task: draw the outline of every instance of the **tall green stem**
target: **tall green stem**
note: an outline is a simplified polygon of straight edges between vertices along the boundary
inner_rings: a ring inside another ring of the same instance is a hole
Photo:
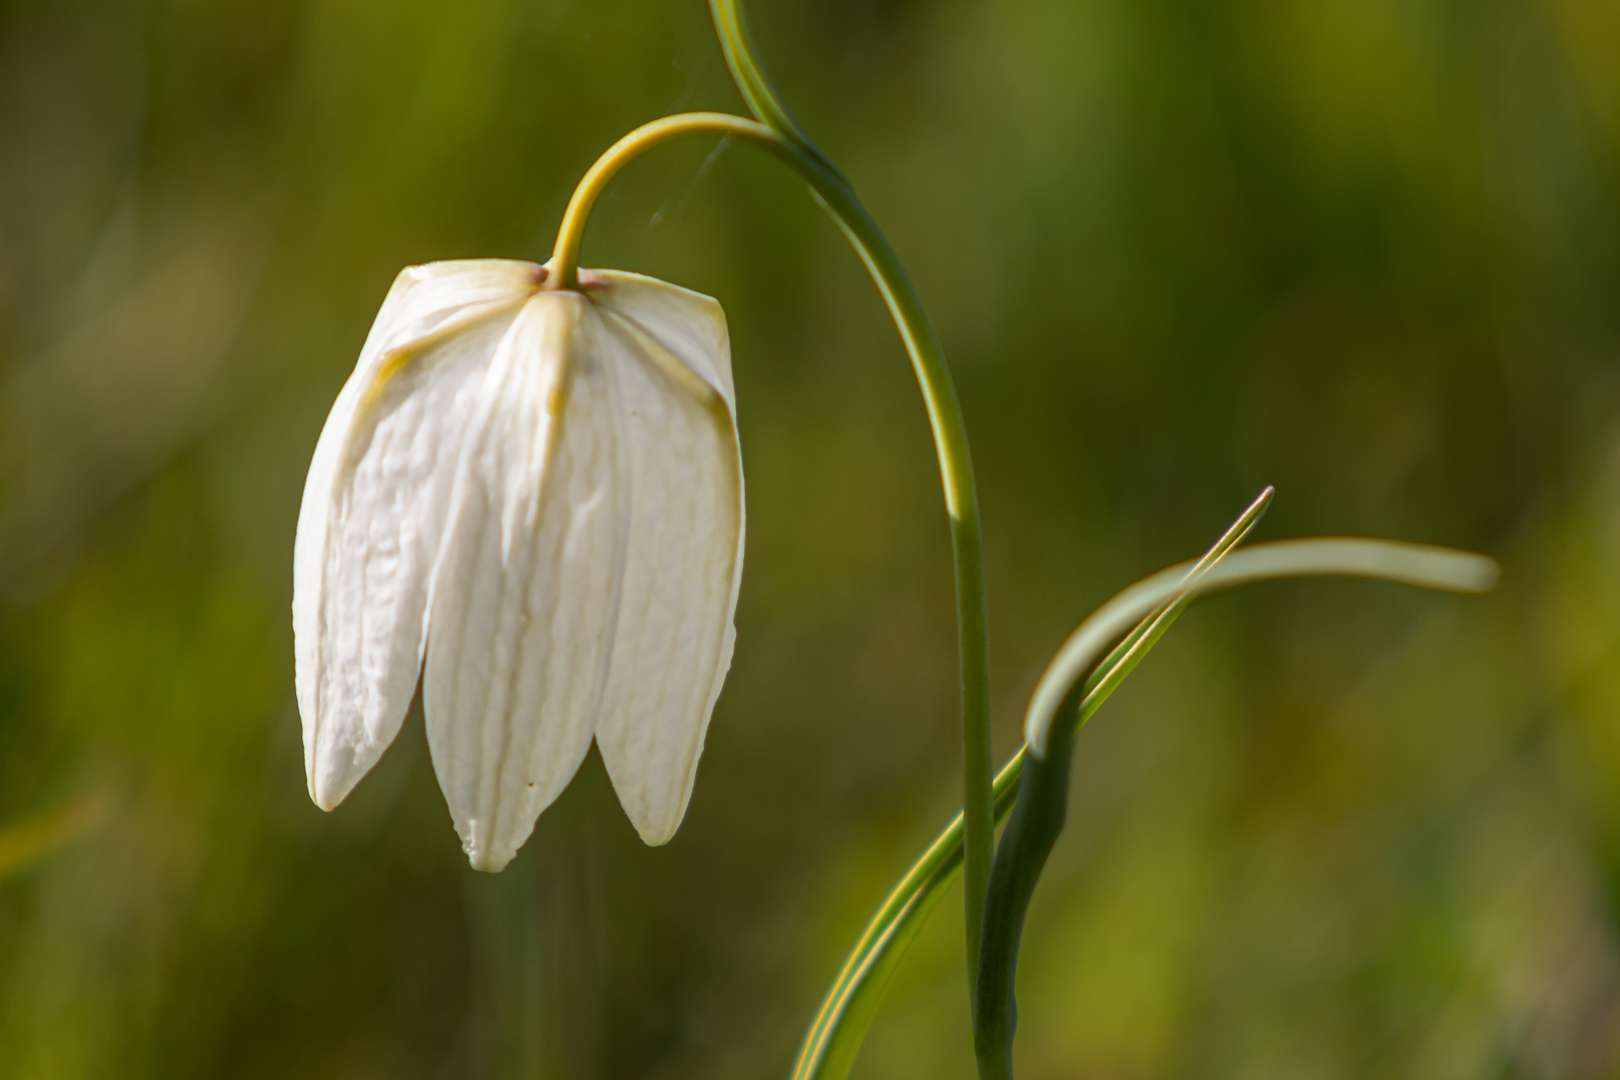
[[[965,426],[942,348],[916,292],[892,249],[847,182],[795,122],[774,91],[754,53],[737,0],[710,0],[711,12],[730,71],[753,114],[799,154],[799,171],[808,176],[818,197],[835,218],[871,273],[901,334],[923,394],[933,432],[952,533],[956,581],[964,768],[964,861],[967,962],[970,997],[976,987],[983,901],[993,848],[992,785],[993,756],[989,722],[989,643],[982,532]]]

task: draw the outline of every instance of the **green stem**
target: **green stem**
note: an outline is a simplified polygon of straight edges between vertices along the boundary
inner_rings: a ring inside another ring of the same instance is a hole
[[[993,758],[989,720],[989,659],[988,622],[981,525],[965,427],[943,353],[917,297],[891,249],[852,193],[841,185],[832,194],[816,189],[866,264],[900,329],[923,393],[933,431],[950,522],[955,566],[964,761],[964,894],[970,987],[976,983],[984,892],[989,873],[993,844],[992,794]]]
[[[783,104],[762,67],[755,58],[754,44],[737,0],[710,0],[711,14],[728,67],[739,90],[755,117],[815,159],[848,186],[848,181],[811,140]]]
[[[722,113],[690,113],[667,117],[645,124],[620,139],[590,168],[574,192],[560,226],[545,287],[577,290],[579,253],[583,231],[596,200],[615,174],[643,151],[672,139],[695,134],[724,135],[762,147],[795,170],[809,185],[853,245],[877,285],[899,329],[921,387],[934,436],[951,527],[956,577],[965,766],[967,935],[970,979],[975,979],[984,885],[988,877],[994,824],[991,811],[992,751],[989,726],[988,626],[982,540],[978,506],[964,422],[940,343],[892,248],[842,177],[819,155],[765,124]]]
[[[964,863],[968,984],[971,997],[976,986],[984,893],[989,874],[993,844],[992,787],[993,757],[989,720],[989,642],[982,531],[964,421],[941,346],[917,294],[887,240],[856,197],[851,186],[796,123],[775,92],[756,57],[737,0],[710,0],[711,12],[727,63],[741,94],[755,116],[800,153],[802,174],[812,168],[821,181],[810,180],[818,197],[836,219],[875,280],[903,339],[924,397],[933,432],[951,528],[955,566],[964,764]]]
[[[1027,910],[1040,874],[1065,824],[1070,772],[1070,751],[1074,730],[1072,723],[1060,721],[1052,728],[1045,756],[1027,757],[1016,803],[997,847],[987,890],[976,1013],[974,1019],[975,1048],[981,1080],[1013,1080],[1012,1043],[1017,1024],[1015,986],[1020,943]],[[1059,712],[1066,719],[1076,715],[1083,687],[1079,683],[1070,690]]]

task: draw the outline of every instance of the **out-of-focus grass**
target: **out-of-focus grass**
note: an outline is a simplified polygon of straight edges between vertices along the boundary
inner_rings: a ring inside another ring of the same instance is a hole
[[[608,195],[586,240],[586,262],[655,274],[719,296],[732,322],[751,516],[737,651],[685,826],[664,850],[638,845],[594,757],[509,874],[488,880],[465,869],[423,749],[419,714],[342,810],[323,816],[305,796],[290,667],[290,549],[301,483],[321,422],[392,276],[406,263],[479,254],[543,258],[572,182],[630,125],[676,109],[737,106],[696,0],[201,3],[10,0],[0,13],[0,823],[93,804],[99,823],[0,877],[0,1077],[749,1076],[784,1070],[821,990],[884,890],[956,805],[952,615],[946,531],[923,417],[897,342],[859,267],[795,182],[739,148],[672,147],[635,166]],[[1191,553],[1261,484],[1279,487],[1265,536],[1344,531],[1485,548],[1504,563],[1504,585],[1489,599],[1434,598],[1361,583],[1276,585],[1193,611],[1079,740],[1071,824],[1031,910],[1022,980],[1022,1076],[1607,1077],[1620,1067],[1620,304],[1620,23],[1609,4],[1362,0],[1218,5],[1203,0],[755,3],[752,19],[789,102],[854,181],[912,269],[957,369],[987,513],[1000,749],[1010,752],[1035,675],[1084,613],[1127,581]],[[956,906],[947,901],[896,977],[857,1076],[970,1076]]]

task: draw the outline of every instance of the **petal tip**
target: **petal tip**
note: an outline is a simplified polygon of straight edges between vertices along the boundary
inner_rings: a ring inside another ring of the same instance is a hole
[[[311,799],[320,810],[328,812],[334,810],[342,803],[354,786],[353,782],[346,783],[335,776],[331,770],[322,770],[319,774],[309,777],[309,791]]]
[[[663,846],[673,839],[683,821],[688,799],[683,799],[672,811],[666,807],[655,807],[643,804],[635,805],[636,800],[621,796],[621,804],[643,843],[651,847]]]
[[[638,834],[646,846],[655,847],[662,846],[672,840],[679,827],[679,821],[666,827],[648,828],[637,827]]]
[[[499,873],[510,863],[527,837],[527,833],[515,843],[493,836],[488,821],[475,818],[467,822],[465,829],[457,829],[461,836],[463,849],[473,870],[485,873]]]
[[[498,856],[491,852],[476,852],[468,851],[469,866],[476,872],[493,874],[501,872],[511,861],[516,852]]]
[[[331,811],[341,804],[369,770],[378,755],[365,753],[359,748],[350,749],[340,745],[330,744],[318,747],[314,761],[308,771],[308,788],[312,800],[322,811]]]

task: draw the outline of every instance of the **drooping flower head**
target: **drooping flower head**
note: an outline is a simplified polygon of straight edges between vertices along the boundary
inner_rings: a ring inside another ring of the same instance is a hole
[[[540,813],[565,788],[595,738],[622,805],[646,843],[667,842],[684,815],[710,715],[730,662],[744,527],[743,490],[726,324],[715,300],[653,279],[619,272],[582,272],[579,292],[544,289],[546,269],[527,262],[473,259],[408,268],[396,280],[321,434],[306,484],[295,547],[293,614],[297,688],[311,797],[325,810],[338,805],[398,734],[420,674],[431,758],[472,866],[497,871],[516,854]]]

